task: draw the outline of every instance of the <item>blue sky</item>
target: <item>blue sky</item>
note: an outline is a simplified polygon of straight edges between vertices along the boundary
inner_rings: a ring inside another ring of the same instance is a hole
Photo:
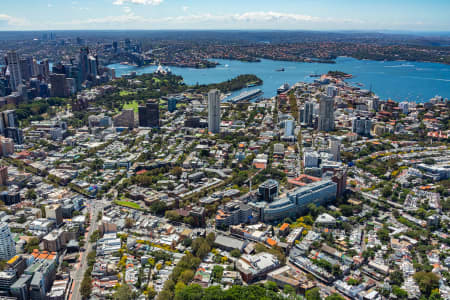
[[[331,30],[396,30],[419,31],[450,31],[450,0],[270,0],[102,0],[2,0],[0,7],[0,30],[51,30],[74,29],[282,29]]]

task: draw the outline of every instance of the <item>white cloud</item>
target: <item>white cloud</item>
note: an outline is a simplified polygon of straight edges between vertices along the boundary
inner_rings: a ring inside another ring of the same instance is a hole
[[[29,22],[26,20],[22,18],[18,18],[14,17],[4,14],[0,14],[0,27],[4,27],[3,24],[6,24],[7,26],[16,27],[21,27],[29,25]]]
[[[162,0],[116,0],[112,3],[115,5],[123,5],[128,3],[132,4],[147,5],[152,5],[154,6],[159,5],[164,1]]]
[[[47,6],[50,8],[54,6],[50,3],[49,2]]]
[[[340,27],[351,28],[357,24],[362,24],[362,21],[345,19],[322,18],[301,14],[276,12],[270,11],[259,11],[220,15],[207,13],[201,14],[186,14],[178,16],[172,16],[156,18],[154,17],[146,17],[135,14],[130,6],[123,6],[123,11],[122,15],[83,19],[77,19],[65,22],[57,23],[53,22],[50,26],[58,26],[61,28],[72,28],[76,29],[97,27],[95,28],[107,28],[116,29],[119,25],[123,28],[140,29],[203,29],[207,28],[224,29],[302,29]],[[131,0],[134,1],[145,1],[143,0]]]
[[[187,12],[189,9],[189,7],[187,6],[182,6],[182,10],[185,12]]]
[[[282,13],[270,11],[268,12],[261,11],[259,12],[248,12],[240,14],[236,14],[231,17],[238,21],[245,21],[249,22],[256,21],[318,21],[320,18],[307,15],[300,14],[286,13]]]

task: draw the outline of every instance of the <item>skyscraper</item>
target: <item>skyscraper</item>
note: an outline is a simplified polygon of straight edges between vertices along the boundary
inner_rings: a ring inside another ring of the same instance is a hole
[[[321,98],[319,106],[319,119],[318,130],[321,131],[333,131],[334,129],[334,99],[330,97],[322,95]]]
[[[340,140],[333,138],[334,139],[330,139],[329,144],[330,152],[333,156],[333,160],[336,161],[340,161],[340,148],[341,144]]]
[[[2,112],[1,111],[0,120],[0,129],[8,127],[17,127],[19,126],[17,116],[15,110],[6,110]]]
[[[294,128],[295,130],[294,120],[289,119],[284,121],[284,136],[285,138],[289,138],[294,136]]]
[[[21,71],[22,79],[27,80],[29,80],[33,75],[33,61],[32,57],[28,57],[30,56],[20,59],[20,67]]]
[[[88,60],[89,64],[89,75],[91,75],[94,79],[98,74],[98,65],[97,58],[93,56],[89,56]]]
[[[314,103],[312,102],[307,101],[306,103],[305,101],[304,107],[302,111],[302,115],[303,114],[300,120],[308,126],[312,126],[313,122],[313,117]]]
[[[0,259],[3,260],[8,260],[16,254],[15,246],[15,242],[12,238],[10,230],[8,224],[4,222],[0,222]]]
[[[148,100],[145,106],[139,106],[138,110],[139,120],[139,126],[142,127],[152,127],[156,128],[159,127],[159,101],[155,100]]]
[[[366,136],[370,136],[370,132],[371,130],[372,124],[371,120],[367,118],[363,119],[362,119],[359,117],[358,117],[352,120],[352,132],[356,133],[359,135]]]
[[[8,167],[6,166],[0,166],[0,186],[3,186],[7,184],[8,178]]]
[[[169,98],[168,101],[168,111],[170,112],[174,112],[176,109],[177,99],[175,98]]]
[[[63,97],[67,96],[66,89],[66,81],[65,74],[52,74],[50,75],[51,93],[52,97]]]
[[[219,90],[215,89],[209,91],[208,96],[208,128],[209,132],[214,133],[219,133],[220,131],[220,94]]]
[[[329,97],[333,97],[337,96],[337,92],[338,92],[337,88],[334,86],[331,85],[327,87],[327,96]]]
[[[19,85],[22,81],[22,77],[20,65],[19,57],[15,51],[9,51],[7,54],[7,61],[8,69],[10,73],[10,86],[13,91],[17,91],[17,89]]]
[[[80,49],[79,60],[79,62],[80,78],[83,83],[87,78],[89,73],[89,49],[86,47],[84,47]]]
[[[62,209],[61,205],[57,204],[53,204],[51,205],[45,206],[45,210],[46,216],[47,219],[54,220],[57,226],[61,225],[63,221]]]

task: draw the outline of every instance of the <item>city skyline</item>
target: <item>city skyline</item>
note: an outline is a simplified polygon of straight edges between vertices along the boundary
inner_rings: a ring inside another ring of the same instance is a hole
[[[447,13],[450,9],[450,2],[442,0],[424,1],[398,1],[394,3],[384,0],[375,2],[369,1],[353,1],[349,0],[336,2],[328,0],[322,1],[279,1],[275,2],[265,1],[248,1],[244,3],[233,0],[223,3],[202,1],[150,0],[106,0],[94,1],[80,0],[63,3],[62,1],[42,0],[34,1],[25,0],[21,1],[3,3],[0,15],[0,30],[59,30],[92,29],[104,30],[113,29],[246,29],[254,30],[261,29],[288,30],[384,30],[407,31],[449,31],[450,21],[447,17]]]

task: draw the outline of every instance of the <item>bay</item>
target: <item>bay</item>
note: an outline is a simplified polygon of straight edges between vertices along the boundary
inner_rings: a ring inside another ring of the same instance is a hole
[[[347,57],[338,57],[335,64],[307,63],[268,60],[264,59],[259,62],[250,63],[233,60],[213,59],[219,64],[216,68],[202,69],[173,67],[169,67],[173,73],[182,76],[186,84],[193,85],[197,83],[202,84],[217,83],[231,79],[241,74],[254,74],[264,81],[263,85],[259,87],[263,92],[265,97],[275,96],[277,88],[286,83],[291,85],[299,81],[312,82],[315,78],[310,77],[311,74],[324,74],[331,70],[337,70],[352,74],[354,77],[349,82],[362,84],[361,89],[371,89],[382,99],[391,99],[397,101],[408,101],[425,102],[437,95],[450,98],[450,66],[444,64],[420,62],[359,60]],[[138,74],[151,73],[155,71],[157,66],[136,67],[127,65],[113,64],[108,66],[116,70],[116,76],[121,76],[134,71]],[[243,91],[233,92],[231,97]],[[276,71],[284,67],[284,72]]]

